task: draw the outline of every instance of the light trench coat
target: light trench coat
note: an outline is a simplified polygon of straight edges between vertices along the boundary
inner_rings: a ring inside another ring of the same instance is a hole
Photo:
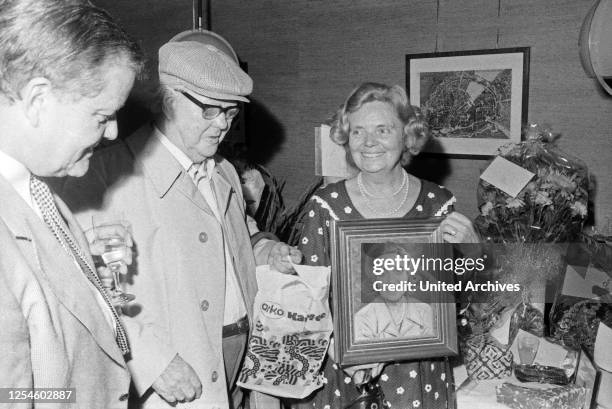
[[[92,226],[92,214],[122,215],[131,225],[134,242],[134,261],[129,270],[125,291],[134,294],[137,298],[125,312],[124,319],[133,355],[128,363],[135,387],[140,395],[145,393],[177,353],[192,366],[202,382],[202,397],[190,403],[178,404],[179,408],[228,408],[228,398],[222,348],[222,333],[225,299],[225,259],[223,239],[225,234],[249,319],[257,289],[255,277],[256,262],[246,221],[245,208],[239,177],[231,164],[218,156],[212,180],[224,223],[223,228],[188,174],[153,134],[153,125],[145,125],[123,143],[103,149],[92,158],[89,171],[84,178],[68,178],[60,194],[74,211],[84,229]],[[166,408],[171,407],[155,393],[148,393],[143,408]],[[270,245],[262,248],[257,258],[265,264]]]

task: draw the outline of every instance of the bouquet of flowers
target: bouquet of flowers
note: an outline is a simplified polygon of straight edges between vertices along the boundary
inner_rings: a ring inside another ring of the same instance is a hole
[[[559,150],[553,143],[557,136],[548,129],[544,129],[533,123],[527,128],[524,142],[504,146],[498,151],[500,156],[536,174],[516,197],[512,197],[481,179],[477,191],[481,215],[476,218],[476,224],[483,236],[492,242],[545,243],[567,242],[576,239],[581,230],[587,215],[589,181],[587,169],[583,162]]]
[[[510,315],[504,311],[521,310],[520,306],[533,305],[543,313],[546,282],[557,278],[563,270],[565,243],[578,238],[587,215],[589,180],[587,169],[583,162],[565,153],[556,147],[554,143],[558,135],[533,123],[526,128],[523,142],[507,145],[499,149],[499,156],[532,172],[534,176],[515,198],[481,179],[477,190],[480,214],[474,222],[488,246],[489,268],[481,275],[480,280],[497,280],[503,283],[519,283],[521,288],[521,293],[504,292],[490,295],[484,299],[471,299],[472,306],[466,315],[472,328],[487,331],[491,326],[500,324],[500,317]],[[538,322],[529,325],[543,326],[543,317],[540,313]],[[527,323],[517,320],[514,327],[524,327]]]

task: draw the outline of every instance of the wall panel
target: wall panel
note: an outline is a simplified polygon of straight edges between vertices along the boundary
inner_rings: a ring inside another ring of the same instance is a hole
[[[608,180],[612,158],[612,98],[602,94],[593,80],[586,77],[580,64],[577,45],[580,26],[593,1],[588,0],[372,0],[212,0],[212,28],[227,38],[247,65],[255,83],[252,108],[248,123],[250,143],[273,173],[287,179],[286,194],[290,203],[314,180],[313,127],[328,118],[354,86],[365,80],[405,84],[405,54],[412,53],[523,46],[531,46],[529,117],[532,121],[548,123],[563,135],[559,143],[562,148],[584,159],[600,186],[596,201],[596,222],[605,229],[612,214],[612,187]],[[191,26],[191,1],[181,0],[117,1],[98,1],[119,17],[141,39],[150,56],[169,36]],[[473,217],[476,213],[475,189],[478,176],[487,161],[479,160],[420,157],[414,168],[416,173],[432,178],[453,190],[460,200],[459,209]]]

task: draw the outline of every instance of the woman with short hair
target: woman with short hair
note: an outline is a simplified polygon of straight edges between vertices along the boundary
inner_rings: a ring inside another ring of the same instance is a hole
[[[418,108],[411,106],[402,87],[373,83],[363,83],[351,93],[336,115],[331,134],[332,140],[346,148],[348,162],[359,170],[355,177],[328,185],[316,191],[308,203],[299,247],[303,254],[305,262],[311,265],[330,265],[330,221],[384,218],[422,219],[445,216],[439,228],[445,241],[451,243],[476,243],[480,240],[469,219],[453,210],[456,198],[444,187],[409,174],[404,169],[426,144],[429,135],[426,123]],[[452,377],[448,362],[444,357],[419,361],[389,363],[382,370],[379,383],[392,408],[451,408]],[[345,372],[328,357],[323,369],[327,382],[324,387],[308,398],[297,403],[294,407],[341,408],[358,398],[357,383],[364,378],[363,370]],[[376,375],[383,366],[379,365],[365,376]]]

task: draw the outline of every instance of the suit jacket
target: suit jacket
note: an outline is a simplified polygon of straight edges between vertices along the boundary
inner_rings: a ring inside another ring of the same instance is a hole
[[[55,238],[49,229],[4,178],[0,177],[0,318],[0,387],[76,388],[76,404],[54,405],[48,406],[90,409],[126,408],[130,378],[124,359],[115,341],[113,332],[96,300],[94,291],[84,274]],[[82,249],[88,254],[88,247],[76,222],[63,202],[56,197],[59,210]]]
[[[146,125],[126,140],[100,151],[92,158],[88,174],[82,178],[69,178],[60,193],[84,224],[91,224],[91,216],[96,213],[121,214],[131,223],[134,242],[134,261],[130,268],[125,289],[137,298],[125,312],[125,321],[132,350],[132,358],[128,363],[137,390],[143,397],[144,408],[168,408],[167,404],[154,393],[144,394],[177,353],[192,366],[202,382],[203,394],[199,400],[178,406],[186,408],[227,408],[228,400],[222,348],[222,332],[225,301],[225,281],[224,236],[226,237],[240,289],[250,317],[256,290],[254,254],[246,224],[245,205],[238,176],[232,164],[219,157],[212,179],[218,203],[224,222],[222,226],[189,176],[177,161],[152,133],[152,125]]]

